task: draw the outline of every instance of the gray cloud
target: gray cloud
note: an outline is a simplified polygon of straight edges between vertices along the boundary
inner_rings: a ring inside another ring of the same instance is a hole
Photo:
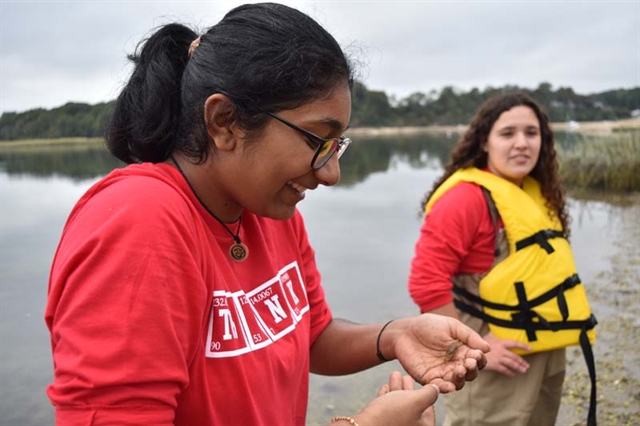
[[[569,86],[581,94],[640,86],[640,2],[636,1],[448,1],[413,2],[392,1],[288,2],[311,15],[329,30],[347,50],[364,63],[362,77],[369,88],[400,97],[419,91],[424,93],[450,86],[465,90],[510,84],[533,88],[543,81],[559,86]],[[242,2],[177,2],[95,1],[3,2],[1,6],[0,36],[2,49],[0,65],[1,111],[20,111],[37,107],[51,108],[72,101],[94,103],[113,99],[130,71],[125,57],[151,29],[166,22],[179,21],[203,29],[218,22],[228,10]]]

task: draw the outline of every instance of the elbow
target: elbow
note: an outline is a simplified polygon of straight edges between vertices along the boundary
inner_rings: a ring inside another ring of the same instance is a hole
[[[423,281],[419,282],[410,279],[408,286],[410,297],[419,308],[421,313],[428,312],[436,308],[452,302],[453,298],[451,292],[451,286],[431,286]]]

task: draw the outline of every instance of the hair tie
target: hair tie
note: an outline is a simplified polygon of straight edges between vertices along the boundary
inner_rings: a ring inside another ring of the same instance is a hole
[[[201,41],[201,37],[198,37],[191,43],[188,52],[188,58],[191,58],[192,55],[194,50],[199,46]]]

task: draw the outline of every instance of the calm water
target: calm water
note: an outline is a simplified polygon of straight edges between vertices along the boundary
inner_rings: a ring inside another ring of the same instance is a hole
[[[327,297],[335,315],[359,322],[380,322],[418,312],[406,292],[407,274],[419,228],[418,209],[420,198],[442,171],[442,162],[447,159],[453,139],[423,135],[409,138],[359,140],[343,158],[341,185],[309,192],[300,207],[305,217],[311,242],[315,247]],[[49,268],[64,222],[74,203],[90,185],[113,168],[121,166],[100,147],[80,149],[61,148],[0,154],[0,425],[52,425],[53,411],[44,392],[52,377],[49,338],[43,318]],[[586,283],[601,270],[607,270],[621,220],[630,209],[638,209],[637,205],[629,207],[614,205],[597,198],[584,201],[570,199],[573,222],[573,244],[580,274]],[[332,415],[354,413],[368,401],[397,363],[390,364],[351,376],[336,378],[312,376],[308,424],[323,424]]]

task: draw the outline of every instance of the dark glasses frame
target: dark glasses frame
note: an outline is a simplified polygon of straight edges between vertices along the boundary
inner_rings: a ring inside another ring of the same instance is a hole
[[[343,136],[339,138],[322,138],[294,124],[274,113],[270,112],[264,112],[268,115],[304,135],[308,143],[315,151],[314,155],[311,161],[311,167],[315,170],[322,168],[332,157],[337,151],[338,160],[346,150],[352,141],[351,139]],[[328,150],[326,154],[320,155],[324,150]]]

